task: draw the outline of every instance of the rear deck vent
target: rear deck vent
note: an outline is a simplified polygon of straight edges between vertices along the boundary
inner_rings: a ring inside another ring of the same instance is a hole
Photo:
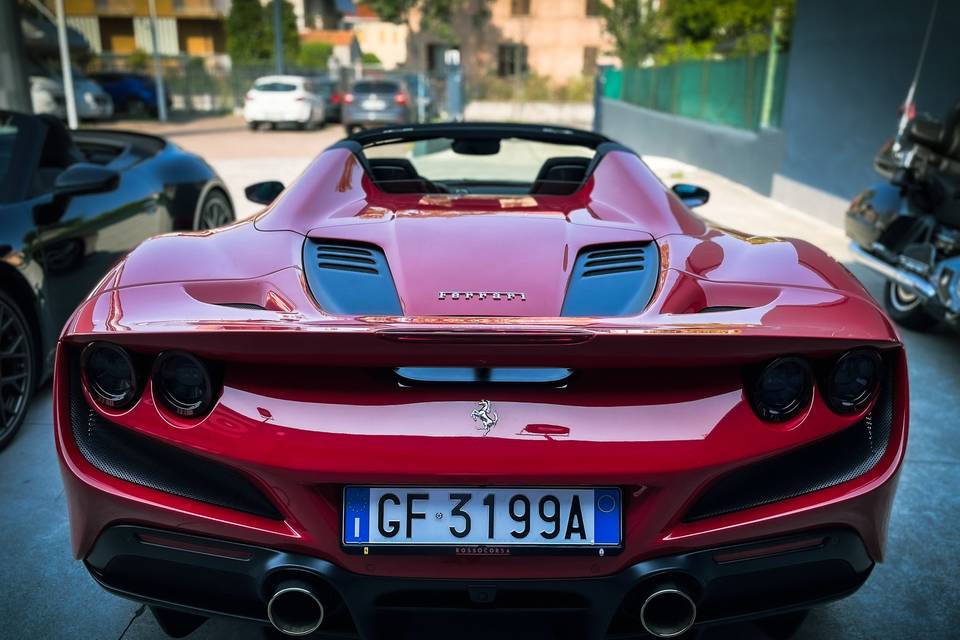
[[[334,240],[308,240],[304,246],[304,264],[307,280],[311,291],[320,306],[330,313],[348,315],[400,315],[402,311],[394,282],[384,252],[378,246],[357,242]]]
[[[592,277],[617,273],[624,273],[644,270],[645,251],[643,245],[635,245],[629,247],[588,251],[584,253],[583,277]]]
[[[322,243],[316,243],[316,255],[318,268],[351,271],[379,275],[377,257],[374,249],[357,246],[351,246],[342,244]]]
[[[582,250],[575,261],[562,311],[562,316],[603,316],[610,317],[634,315],[640,313],[652,297],[658,279],[659,267],[659,253],[654,242],[591,246]]]

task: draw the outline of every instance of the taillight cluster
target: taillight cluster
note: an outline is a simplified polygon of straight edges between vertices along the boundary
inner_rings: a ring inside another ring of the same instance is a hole
[[[174,350],[161,352],[153,361],[152,366],[141,356],[135,356],[119,345],[107,342],[91,342],[83,350],[81,356],[82,379],[91,396],[100,405],[111,410],[123,410],[133,405],[141,393],[147,376],[151,379],[154,396],[158,402],[177,416],[189,418],[196,418],[207,414],[215,403],[217,387],[209,365],[190,353]],[[149,367],[149,375],[143,374]]]
[[[399,105],[404,105],[408,103],[408,96],[404,93],[400,92],[395,94],[394,99],[395,103]]]
[[[879,388],[882,360],[877,350],[863,348],[846,352],[827,365],[818,367],[819,375],[815,374],[814,367],[805,359],[793,356],[777,358],[747,376],[747,395],[756,414],[765,421],[782,422],[791,418],[810,405],[815,382],[818,378],[821,392],[831,410],[839,414],[854,414],[864,409],[875,397]]]
[[[342,100],[344,104],[351,104],[353,103],[355,99],[353,94],[351,93],[346,93],[345,95],[344,93]]]

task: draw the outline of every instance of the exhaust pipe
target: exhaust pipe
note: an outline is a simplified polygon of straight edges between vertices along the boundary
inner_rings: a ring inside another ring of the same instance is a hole
[[[278,586],[268,602],[267,611],[269,621],[276,630],[286,635],[293,636],[302,636],[310,634],[317,630],[322,624],[325,612],[323,604],[311,585],[305,581],[293,579],[281,582]]]
[[[851,242],[848,247],[857,260],[865,266],[894,282],[915,291],[924,298],[933,299],[937,296],[936,290],[931,283],[919,276],[896,267],[882,260],[865,250],[855,242]]]
[[[696,606],[692,598],[682,589],[669,583],[664,583],[653,590],[643,603],[640,612],[640,620],[644,629],[653,636],[659,638],[670,638],[682,635],[692,627],[696,618]]]

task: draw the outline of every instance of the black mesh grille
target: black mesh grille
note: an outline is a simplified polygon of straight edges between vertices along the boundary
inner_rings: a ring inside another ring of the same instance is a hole
[[[864,419],[843,431],[789,453],[777,456],[731,473],[719,480],[702,495],[685,517],[684,521],[692,521],[751,508],[798,496],[834,486],[863,475],[878,463],[887,448],[893,425],[893,379],[892,368],[888,366],[882,380],[880,393],[874,408]]]
[[[109,475],[132,483],[195,500],[280,521],[282,516],[266,497],[241,474],[218,463],[207,460],[137,434],[126,428],[107,421],[88,405],[80,387],[78,367],[73,367],[71,390],[71,425],[78,449],[87,461],[97,469]]]

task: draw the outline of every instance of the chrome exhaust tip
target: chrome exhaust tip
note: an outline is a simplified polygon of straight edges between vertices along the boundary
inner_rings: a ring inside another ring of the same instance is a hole
[[[291,636],[304,636],[315,632],[322,624],[325,613],[324,606],[312,587],[306,582],[299,580],[288,580],[279,584],[267,604],[267,615],[272,626],[281,633]]]
[[[669,585],[662,585],[654,590],[645,600],[640,611],[640,620],[645,630],[654,637],[663,638],[672,638],[682,635],[692,628],[696,618],[696,606],[692,598],[683,590],[677,587]]]

